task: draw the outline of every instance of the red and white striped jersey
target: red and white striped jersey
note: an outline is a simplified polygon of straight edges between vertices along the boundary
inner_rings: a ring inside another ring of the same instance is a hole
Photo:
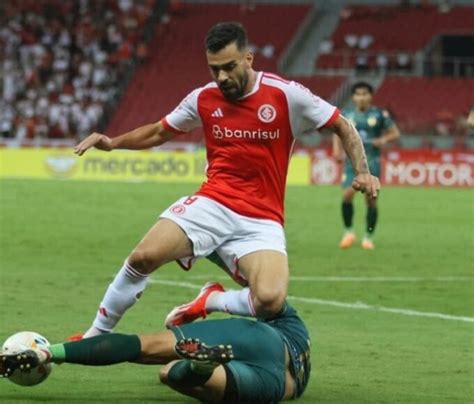
[[[208,165],[207,178],[196,194],[213,199],[242,215],[254,218],[273,220],[283,224],[284,218],[284,199],[287,173],[293,145],[296,138],[307,132],[329,125],[335,121],[339,114],[338,109],[310,92],[307,88],[293,81],[287,81],[273,74],[259,72],[255,85],[251,92],[238,100],[233,102],[226,99],[214,82],[208,84],[191,92],[174,111],[167,115],[162,121],[165,128],[175,133],[184,133],[201,126],[204,131]]]

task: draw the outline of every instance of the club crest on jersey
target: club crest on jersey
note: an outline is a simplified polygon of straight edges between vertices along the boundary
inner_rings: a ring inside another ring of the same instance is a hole
[[[372,127],[376,125],[377,123],[377,117],[374,116],[370,116],[367,120],[368,125]]]
[[[268,123],[273,122],[276,117],[276,110],[272,105],[268,104],[264,104],[259,107],[257,114],[261,122]]]
[[[170,208],[171,213],[178,215],[181,215],[185,213],[186,208],[182,205],[178,205],[180,204],[176,205],[175,205]]]

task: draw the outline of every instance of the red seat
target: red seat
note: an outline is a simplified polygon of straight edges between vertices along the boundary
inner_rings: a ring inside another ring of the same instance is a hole
[[[447,13],[440,13],[435,6],[421,7],[412,7],[404,8],[389,6],[358,6],[347,9],[348,16],[342,19],[332,38],[334,45],[333,55],[322,55],[317,62],[317,68],[330,68],[353,67],[354,63],[347,67],[348,58],[343,57],[344,52],[354,56],[361,50],[349,48],[345,42],[346,35],[353,34],[359,37],[363,35],[371,35],[375,41],[367,48],[371,52],[378,52],[382,51],[390,53],[402,51],[413,53],[427,45],[433,37],[442,33],[473,33],[474,7],[454,7]]]
[[[434,127],[437,123],[442,122],[451,127],[460,115],[467,115],[474,102],[474,79],[429,78],[411,77],[387,77],[377,92],[374,99],[375,104],[382,105],[390,110],[403,130],[409,132],[425,132]]]

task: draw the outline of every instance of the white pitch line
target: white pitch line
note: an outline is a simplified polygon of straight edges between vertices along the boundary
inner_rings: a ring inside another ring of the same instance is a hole
[[[433,312],[424,312],[408,309],[369,305],[362,302],[353,303],[349,303],[311,298],[288,296],[289,300],[299,301],[307,303],[332,306],[345,308],[367,310],[392,313],[410,316],[427,317],[456,321],[469,322],[474,322],[474,317],[457,316]]]
[[[368,276],[294,276],[290,275],[290,281],[313,282],[378,282],[383,283],[385,282],[390,283],[409,282],[407,283],[426,282],[474,282],[474,277],[464,276],[427,277],[392,277],[376,276],[372,277]],[[202,274],[194,275],[186,275],[187,278],[192,279],[208,279],[209,275]],[[213,279],[223,280],[230,279],[230,277],[226,275],[218,275],[216,276],[212,276]]]
[[[300,281],[331,282],[459,282],[474,281],[474,277],[457,277],[453,276],[449,277],[389,277],[377,276],[373,277],[363,276],[359,277],[351,276],[290,276],[290,280]]]
[[[305,303],[337,307],[360,310],[367,310],[397,314],[409,316],[426,317],[453,321],[470,322],[474,322],[474,317],[458,316],[433,312],[424,312],[415,310],[399,308],[393,308],[381,306],[370,305],[362,302],[350,303],[312,298],[293,296],[288,296],[288,299]],[[155,279],[151,278],[149,282],[151,283],[193,289],[201,289],[202,285],[199,285],[187,282],[182,282],[160,279]]]

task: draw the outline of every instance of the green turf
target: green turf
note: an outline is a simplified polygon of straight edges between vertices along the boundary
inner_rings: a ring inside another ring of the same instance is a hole
[[[195,185],[129,184],[9,180],[0,182],[1,220],[0,224],[1,250],[1,317],[0,339],[20,330],[34,330],[57,342],[88,327],[107,285],[127,254],[154,222],[158,214],[177,198],[194,190]],[[373,305],[474,317],[473,253],[474,249],[474,192],[470,190],[386,188],[381,195],[380,224],[376,237],[377,249],[369,253],[357,247],[341,252],[336,246],[341,233],[339,187],[289,187],[287,198],[287,234],[292,274],[296,276],[411,277],[429,278],[418,282],[365,282],[291,281],[289,295],[350,303],[361,302]],[[313,339],[313,371],[310,384],[300,403],[417,403],[472,402],[474,395],[474,323],[410,316],[373,310],[361,310],[293,301],[308,325]],[[193,402],[174,393],[157,382],[157,368],[127,365],[105,368],[88,368],[62,364],[44,384],[33,388],[22,388],[2,380],[0,391],[0,402],[100,402]],[[195,290],[151,284],[140,303],[129,312],[116,330],[123,332],[162,330],[163,319],[170,308],[194,296]],[[223,274],[206,263],[201,263],[188,274],[171,264],[153,276],[157,279],[179,280],[199,284]],[[356,231],[363,232],[365,214],[361,197],[356,203]],[[472,277],[463,281],[439,282],[428,279],[447,277]]]

